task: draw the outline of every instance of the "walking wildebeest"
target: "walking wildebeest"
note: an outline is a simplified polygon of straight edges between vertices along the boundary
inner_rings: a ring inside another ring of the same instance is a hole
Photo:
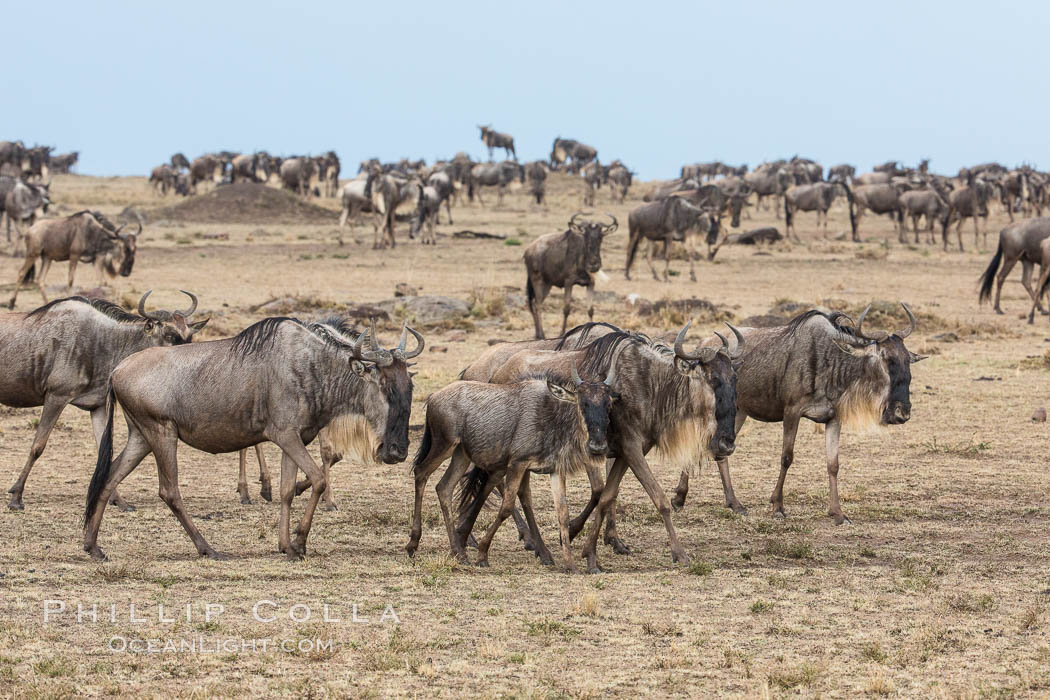
[[[633,180],[632,172],[622,164],[612,164],[606,172],[606,180],[608,181],[612,199],[623,204]]]
[[[436,244],[435,225],[442,201],[437,189],[429,185],[425,186],[417,184],[419,191],[417,207],[410,228],[409,237],[414,238],[415,234],[422,230],[421,244]]]
[[[576,285],[585,286],[587,290],[589,319],[593,320],[594,275],[602,268],[601,245],[605,236],[614,232],[618,227],[617,219],[610,214],[611,224],[602,224],[588,220],[577,224],[577,217],[585,216],[584,212],[578,212],[571,217],[566,231],[543,235],[527,246],[523,254],[527,276],[527,292],[528,306],[533,316],[536,339],[545,338],[542,325],[541,307],[552,287],[564,288],[563,321],[561,333],[565,333],[572,302],[572,288]]]
[[[392,174],[380,174],[376,169],[370,173],[370,193],[374,218],[375,235],[373,249],[385,248],[388,244],[392,249],[396,245],[394,233],[397,208],[405,204],[416,205],[420,192],[417,179],[408,179]]]
[[[864,213],[869,210],[875,214],[888,214],[894,224],[895,232],[903,228],[902,211],[899,200],[899,191],[891,184],[863,184],[853,188],[844,183],[840,183],[847,195],[851,225],[852,241],[857,242],[861,241],[858,233],[860,221]]]
[[[597,150],[592,147],[572,139],[564,139],[557,137],[553,143],[550,161],[553,169],[557,169],[566,164],[569,172],[578,172],[589,162],[597,160]]]
[[[484,126],[478,125],[480,132],[480,139],[487,147],[489,154],[489,159],[492,160],[493,156],[493,152],[495,148],[504,148],[507,159],[512,158],[516,161],[516,154],[513,137],[508,134],[495,131],[489,126]]]
[[[848,316],[839,312],[825,313],[814,309],[799,315],[784,327],[737,329],[748,345],[737,371],[737,405],[735,433],[749,417],[762,422],[783,422],[783,437],[780,474],[770,500],[776,516],[784,517],[783,488],[787,472],[793,461],[794,444],[801,417],[824,425],[829,483],[829,514],[838,525],[850,521],[842,510],[838,494],[839,440],[841,427],[869,428],[880,425],[901,425],[910,419],[910,365],[924,359],[905,348],[904,341],[915,329],[915,317],[906,305],[902,304],[910,326],[894,333],[864,334],[863,323],[870,306],[860,315],[854,328]],[[679,508],[684,504],[688,488],[688,473],[683,471],[673,504]],[[726,505],[738,511],[744,511],[733,493],[730,480],[722,478]],[[719,461],[720,473],[728,476],[728,459]]]
[[[223,167],[223,162],[216,156],[211,154],[207,154],[197,158],[189,165],[190,183],[190,188],[193,193],[197,193],[197,187],[198,183],[207,181],[218,182],[221,178]]]
[[[455,185],[451,175],[446,171],[442,170],[433,172],[426,177],[426,185],[433,188],[437,196],[439,204],[444,202],[448,216],[448,223],[452,225],[451,206],[451,201],[455,193]],[[433,222],[438,223],[439,219],[437,211]]]
[[[991,296],[993,283],[995,287],[993,307],[997,314],[1003,314],[1000,304],[1001,290],[1006,278],[1019,260],[1022,264],[1022,284],[1040,312],[1044,311],[1035,287],[1031,284],[1034,265],[1040,264],[1042,259],[1041,246],[1042,241],[1050,237],[1050,218],[1042,217],[1007,225],[1000,233],[997,250],[988,267],[980,279],[979,302],[987,301]]]
[[[342,207],[339,222],[339,227],[344,227],[349,220],[352,228],[358,212],[373,212],[371,193],[372,174],[367,174],[363,177],[359,176],[344,185],[340,192]]]
[[[507,186],[517,179],[523,185],[525,181],[525,174],[524,167],[514,161],[507,160],[500,163],[482,163],[474,165],[470,170],[468,190],[468,197],[472,202],[476,195],[480,204],[484,205],[481,195],[482,188],[486,186],[497,187],[498,198],[497,205],[502,205],[503,199]]]
[[[942,220],[942,237],[944,250],[948,250],[948,240],[950,224],[956,221],[956,233],[960,251],[964,251],[961,233],[962,221],[968,217],[973,219],[975,236],[974,245],[978,245],[980,238],[978,218],[984,218],[984,244],[987,245],[987,221],[989,214],[988,204],[991,194],[991,188],[989,184],[979,179],[974,179],[966,186],[952,191],[948,196],[948,210]]]
[[[562,536],[563,564],[568,571],[576,571],[569,547],[568,511],[565,499],[565,478],[581,469],[599,470],[608,448],[609,409],[615,399],[615,362],[601,381],[584,382],[574,366],[571,371],[571,385],[562,385],[549,377],[505,384],[456,381],[428,397],[425,430],[414,465],[415,489],[412,528],[406,551],[413,556],[418,546],[422,526],[421,509],[425,486],[430,475],[451,455],[452,461],[436,488],[453,556],[462,562],[467,561],[464,545],[452,522],[450,505],[454,487],[466,476],[460,503],[471,504],[491,480],[506,476],[502,504],[495,519],[478,543],[478,566],[488,566],[488,549],[495,532],[512,511],[520,494],[529,528],[545,562],[552,560],[538,533],[531,505],[529,470],[551,475],[551,488]],[[471,462],[478,466],[468,475]]]
[[[176,171],[168,164],[162,164],[153,168],[150,175],[149,181],[155,192],[162,196],[166,195],[169,188],[173,189],[176,175]]]
[[[52,261],[69,261],[68,286],[72,292],[77,264],[81,262],[94,263],[98,274],[99,286],[104,283],[104,275],[111,277],[130,275],[133,267],[138,237],[143,229],[140,222],[136,233],[121,234],[121,229],[112,230],[99,221],[97,213],[85,210],[60,219],[47,219],[34,224],[25,235],[26,255],[15,281],[15,288],[9,302],[9,308],[13,309],[22,284],[31,279],[36,260],[40,258],[40,268],[35,277],[43,300],[46,304],[45,280]]]
[[[157,462],[161,496],[187,532],[201,556],[222,559],[197,530],[183,506],[179,488],[176,452],[180,441],[200,450],[217,453],[237,451],[265,441],[274,442],[283,452],[280,494],[279,549],[291,559],[303,558],[315,508],[327,483],[306,447],[326,425],[336,447],[363,460],[395,464],[407,457],[412,385],[406,361],[423,351],[423,337],[406,325],[396,350],[384,350],[378,344],[374,329],[353,341],[326,324],[306,324],[296,319],[278,317],[261,320],[232,338],[170,348],[154,348],[135,354],[119,364],[111,375],[106,429],[102,437],[96,469],[90,485],[85,513],[84,548],[96,561],[106,558],[96,541],[107,500],[120,482],[152,451]],[[293,544],[290,534],[290,511],[300,468],[314,487]],[[128,426],[128,444],[112,462],[113,414],[116,401],[122,405]],[[404,346],[409,332],[417,339],[417,347],[409,353]]]
[[[20,248],[23,234],[22,224],[33,226],[38,212],[46,213],[50,203],[50,182],[44,185],[28,183],[17,179],[6,194],[3,203],[3,211],[7,220],[6,234],[8,243],[11,242],[11,226],[13,222],[16,230],[16,248]]]
[[[593,161],[584,167],[582,173],[582,178],[585,184],[583,200],[584,206],[593,206],[597,190],[600,188],[604,175],[602,165],[597,161]]]
[[[60,174],[68,174],[76,164],[79,158],[79,152],[75,151],[69,153],[52,156],[49,163],[49,169],[51,173]]]
[[[784,192],[784,209],[786,229],[789,237],[793,235],[796,241],[801,242],[794,225],[794,214],[798,211],[815,211],[817,215],[817,227],[821,226],[822,218],[824,236],[827,237],[827,212],[839,193],[843,185],[838,183],[818,182],[812,184],[796,185],[789,188]]]
[[[696,281],[694,266],[694,236],[704,232],[709,245],[714,244],[720,229],[720,219],[693,205],[683,197],[669,197],[664,200],[641,205],[630,212],[628,221],[629,233],[625,271],[625,279],[630,279],[630,272],[638,247],[644,239],[655,242],[663,242],[665,265],[663,280],[669,282],[670,246],[673,240],[685,240],[690,266],[690,279]],[[655,280],[661,280],[651,259],[651,247],[647,247],[645,256]]]
[[[1037,291],[1028,317],[1028,323],[1033,324],[1036,310],[1041,307],[1039,300],[1045,296],[1050,289],[1050,238],[1044,238],[1040,245],[1041,251],[1041,272],[1036,287]]]
[[[545,197],[545,184],[548,173],[547,165],[542,161],[534,161],[525,165],[526,178],[527,178],[529,194],[536,198],[536,204],[543,205]]]
[[[105,422],[105,404],[110,372],[126,357],[147,347],[188,343],[209,321],[188,322],[197,306],[196,296],[184,291],[193,301],[187,310],[146,312],[144,307],[149,291],[140,299],[137,316],[107,301],[74,297],[56,300],[29,313],[0,314],[0,404],[17,407],[42,407],[29,456],[19,477],[10,489],[9,509],[24,509],[22,498],[24,487],[32,468],[45,449],[49,436],[67,404],[90,412],[96,443],[100,442]],[[127,504],[117,499],[120,507],[126,509]]]
[[[948,211],[949,205],[937,190],[932,187],[900,193],[899,199],[903,216],[911,218],[915,240],[915,244],[919,243],[918,219],[925,215],[929,243],[935,243],[934,224]],[[901,242],[906,243],[905,231],[902,226],[901,237]]]
[[[780,203],[779,199],[792,183],[790,175],[787,170],[781,167],[763,167],[755,170],[743,176],[744,180],[750,185],[751,189],[756,195],[756,207],[760,208],[765,197],[773,197],[773,210],[779,219]]]

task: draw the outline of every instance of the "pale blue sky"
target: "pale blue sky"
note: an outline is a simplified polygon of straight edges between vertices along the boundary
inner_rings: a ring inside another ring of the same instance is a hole
[[[889,2],[662,3],[658,2],[351,2],[323,3],[203,2],[6,2],[2,45],[6,58],[0,77],[2,138],[46,143],[81,152],[80,173],[141,175],[179,149],[191,157],[205,151],[266,149],[275,154],[335,149],[350,172],[362,158],[439,157],[465,150],[477,157],[485,155],[475,124],[488,123],[515,136],[520,159],[546,158],[555,135],[574,137],[596,146],[603,162],[619,157],[646,178],[674,176],[682,163],[718,158],[734,164],[804,154],[829,165],[845,161],[865,169],[877,161],[931,158],[934,170],[953,173],[960,165],[987,160],[1050,166],[1048,147],[1050,6],[1045,3]]]

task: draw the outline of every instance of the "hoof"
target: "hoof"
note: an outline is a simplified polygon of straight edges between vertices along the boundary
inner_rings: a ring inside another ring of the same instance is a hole
[[[604,573],[606,573],[607,570],[603,568],[600,564],[596,563],[588,566],[587,573],[593,575]]]
[[[250,497],[246,496],[241,496],[240,501],[241,505],[252,505],[252,501],[251,501]]]
[[[677,496],[670,501],[673,510],[677,512],[683,508],[685,504],[685,496],[681,497]]]
[[[672,562],[676,564],[680,564],[686,566],[690,564],[691,560],[689,556],[683,552],[678,553],[672,553]]]
[[[305,555],[302,553],[295,551],[291,551],[286,553],[286,560],[290,562],[299,561],[303,560]]]
[[[735,504],[730,504],[726,507],[728,507],[735,513],[742,516],[748,516],[748,509],[739,503]]]
[[[778,510],[773,513],[773,517],[777,519],[781,519],[782,520],[787,518],[786,513],[782,510]]]
[[[836,526],[845,525],[854,525],[851,519],[843,514],[838,515],[832,515]]]
[[[24,511],[24,505],[20,500],[16,500],[12,498],[8,505],[8,509],[16,511]]]
[[[479,560],[476,562],[476,566],[482,568],[489,568],[489,563],[487,559],[483,559],[485,560]]]
[[[125,501],[116,501],[112,503],[122,512],[133,512],[136,510],[135,507]]]
[[[411,558],[413,558],[415,553],[418,549],[418,545],[410,543],[405,546],[406,554]]]
[[[323,510],[330,512],[338,510],[338,505],[334,502],[328,502],[323,505]]]
[[[555,562],[552,556],[548,553],[537,553],[536,556],[544,566],[554,566]]]
[[[613,549],[614,553],[627,556],[632,554],[631,550],[618,536],[613,538],[606,538],[605,542]]]
[[[265,501],[270,502],[272,501],[272,495],[271,488],[265,487],[260,491],[260,495]]]
[[[108,559],[102,549],[96,546],[95,547],[87,548],[86,551],[94,561],[102,562]]]
[[[201,553],[200,557],[206,557],[211,560],[216,561],[230,561],[230,556],[212,550],[210,551]]]

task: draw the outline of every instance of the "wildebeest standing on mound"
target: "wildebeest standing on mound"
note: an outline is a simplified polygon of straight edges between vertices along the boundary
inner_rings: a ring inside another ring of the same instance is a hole
[[[571,217],[566,232],[545,234],[532,242],[523,253],[527,276],[527,298],[529,308],[534,320],[536,339],[544,338],[541,314],[541,307],[552,287],[564,288],[563,322],[561,334],[565,333],[572,302],[572,287],[578,285],[586,287],[588,296],[588,317],[593,320],[594,275],[602,268],[601,243],[605,236],[615,231],[618,227],[617,219],[610,214],[611,224],[602,224],[588,220],[576,222],[584,213],[579,211]]]
[[[16,277],[15,289],[9,301],[9,308],[13,309],[22,284],[32,278],[31,272],[39,256],[41,264],[36,279],[42,298],[46,304],[45,279],[51,263],[55,261],[69,261],[68,287],[72,290],[78,261],[95,263],[100,286],[104,283],[104,275],[111,277],[131,275],[137,247],[137,239],[143,229],[140,222],[136,233],[122,234],[120,229],[112,230],[99,221],[100,214],[85,210],[60,219],[49,219],[37,223],[25,234],[26,253],[24,262]]]
[[[1032,277],[1033,267],[1041,262],[1041,243],[1050,236],[1050,218],[1040,217],[1009,225],[1000,232],[997,250],[980,280],[979,302],[985,302],[991,297],[993,284],[995,288],[993,307],[997,314],[1003,314],[1000,304],[1001,290],[1006,278],[1019,260],[1022,264],[1022,284],[1038,309],[1043,311],[1036,288],[1032,286]]]
[[[327,425],[337,447],[363,460],[395,464],[407,458],[412,385],[406,360],[422,351],[423,338],[413,331],[419,345],[412,353],[405,350],[407,326],[395,351],[381,349],[374,333],[352,340],[325,324],[307,324],[292,318],[276,317],[260,321],[232,338],[172,348],[152,348],[124,360],[111,375],[107,422],[85,509],[84,549],[95,559],[106,558],[96,542],[107,498],[144,457],[153,452],[158,466],[160,495],[187,532],[200,555],[222,559],[197,530],[185,510],[179,490],[176,452],[180,441],[209,453],[235,452],[267,440],[276,444],[283,452],[280,492],[279,550],[294,559],[303,557],[315,510],[327,483],[306,447]],[[293,544],[290,533],[290,513],[298,470],[302,470],[314,487]],[[120,401],[128,424],[128,443],[116,460],[112,460],[114,403]]]
[[[910,419],[910,365],[924,358],[906,349],[904,341],[915,329],[915,317],[906,305],[902,305],[909,319],[909,327],[891,334],[882,331],[867,335],[862,327],[868,308],[859,316],[855,328],[846,314],[809,311],[796,317],[787,326],[737,329],[747,341],[738,371],[736,433],[749,417],[762,422],[783,422],[783,440],[780,474],[770,500],[775,515],[784,517],[783,490],[787,472],[793,461],[793,449],[800,419],[805,418],[824,425],[829,483],[829,514],[838,525],[850,521],[842,510],[838,493],[839,439],[841,429],[903,424]],[[731,484],[724,476],[723,485],[726,505],[739,512],[745,511],[733,493]],[[688,473],[683,471],[673,504],[681,508],[688,492]],[[720,473],[728,475],[728,460],[719,460]]]
[[[193,301],[187,310],[147,312],[144,307],[148,292],[138,302],[139,315],[132,314],[109,302],[75,297],[57,300],[31,312],[0,315],[0,404],[18,407],[43,406],[28,459],[16,482],[10,489],[9,508],[23,510],[22,494],[31,469],[44,451],[50,434],[67,404],[90,412],[96,444],[100,441],[105,424],[105,405],[110,373],[125,357],[149,347],[187,343],[208,321],[189,322],[197,306],[196,296],[184,291]],[[113,495],[122,509],[128,507],[113,490]]]

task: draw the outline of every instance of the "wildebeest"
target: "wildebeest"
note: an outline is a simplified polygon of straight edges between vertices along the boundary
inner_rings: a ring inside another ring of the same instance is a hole
[[[756,194],[756,206],[761,207],[764,197],[773,197],[773,208],[779,218],[780,203],[779,199],[792,183],[790,175],[783,167],[762,167],[746,174],[742,177],[750,186],[752,191]]]
[[[383,248],[388,246],[392,248],[396,245],[394,233],[397,208],[406,204],[417,205],[420,192],[418,180],[405,178],[392,174],[380,174],[376,169],[370,173],[369,184],[365,186],[370,189],[370,193],[376,233],[373,245],[374,249]]]
[[[338,189],[338,182],[341,169],[340,161],[337,155],[334,151],[328,151],[324,155],[317,157],[316,161],[317,165],[319,179],[322,184],[324,195],[326,197],[336,197]]]
[[[196,296],[184,291],[193,301],[187,310],[146,312],[144,306],[148,292],[139,301],[139,315],[134,315],[107,301],[74,297],[56,300],[29,313],[0,314],[0,404],[18,407],[43,406],[29,456],[19,477],[10,489],[9,509],[23,510],[23,489],[32,468],[44,451],[50,434],[68,403],[90,412],[96,443],[100,441],[105,423],[105,402],[110,372],[126,357],[147,347],[187,343],[209,321],[189,322],[197,306]]]
[[[444,170],[433,172],[426,177],[426,185],[433,188],[436,194],[439,204],[444,203],[447,211],[449,224],[453,223],[451,212],[451,202],[455,192],[455,184],[450,173]],[[438,223],[438,212],[435,212],[434,222]]]
[[[588,298],[588,317],[593,320],[594,275],[602,268],[601,244],[605,236],[614,232],[619,227],[616,218],[610,214],[611,223],[603,224],[589,220],[577,222],[579,218],[587,215],[582,212],[578,212],[570,218],[567,231],[543,235],[527,246],[523,254],[527,276],[527,295],[528,305],[534,321],[536,339],[545,338],[542,325],[541,307],[552,287],[564,288],[563,322],[561,331],[564,335],[571,306],[573,285],[586,286]]]
[[[787,472],[793,461],[793,451],[800,418],[824,424],[829,482],[829,513],[837,525],[850,521],[841,508],[838,490],[838,446],[841,429],[903,424],[910,419],[910,365],[924,358],[907,350],[904,341],[915,329],[915,317],[907,306],[902,304],[909,321],[909,327],[891,334],[881,331],[868,335],[862,326],[870,306],[858,318],[855,326],[846,314],[813,310],[801,314],[783,327],[738,329],[747,344],[737,371],[737,408],[734,432],[738,432],[748,417],[763,422],[783,422],[783,437],[780,474],[770,500],[776,516],[784,517],[783,490]],[[688,474],[683,472],[675,497],[676,508],[683,506],[688,488]],[[731,481],[723,479],[726,505],[743,511],[732,491]],[[719,461],[720,473],[728,474],[728,459]]]
[[[419,190],[417,208],[412,220],[409,236],[413,239],[417,232],[422,231],[421,244],[436,244],[435,225],[442,201],[437,189],[430,185],[425,186],[417,184]]]
[[[827,237],[827,212],[844,185],[839,183],[818,182],[813,184],[796,185],[787,189],[784,194],[784,209],[786,230],[789,237],[793,235],[796,241],[801,242],[794,225],[794,214],[798,211],[815,211],[817,215],[817,226],[820,226],[823,218],[823,233]]]
[[[481,491],[491,479],[507,475],[500,512],[478,543],[478,566],[488,566],[488,550],[495,532],[511,513],[520,493],[528,523],[545,561],[551,558],[538,534],[532,510],[529,470],[551,475],[551,487],[562,536],[563,563],[567,570],[576,571],[569,547],[569,522],[564,490],[567,476],[581,469],[599,470],[605,458],[610,408],[615,398],[615,367],[613,363],[603,380],[585,383],[573,366],[570,384],[563,385],[551,379],[528,379],[511,385],[457,381],[428,397],[424,437],[414,464],[415,488],[412,528],[406,551],[413,556],[418,546],[422,527],[421,508],[425,485],[431,473],[451,455],[452,461],[437,489],[453,556],[467,562],[464,546],[450,516],[452,489],[466,476],[461,503],[466,504],[481,496]],[[468,475],[467,470],[472,462],[478,466]]]
[[[948,210],[948,203],[935,188],[925,188],[901,193],[899,197],[899,202],[902,209],[902,215],[911,219],[915,238],[915,244],[919,243],[918,219],[925,215],[929,242],[934,243],[934,223],[939,220]],[[901,236],[902,242],[906,242],[904,231],[902,226]]]
[[[582,173],[582,178],[585,184],[583,200],[584,206],[593,206],[596,194],[602,183],[604,174],[601,164],[597,161],[593,161],[584,167]]]
[[[36,260],[40,258],[40,268],[35,275],[42,298],[46,304],[45,280],[52,262],[69,261],[68,286],[72,292],[76,269],[78,262],[95,263],[100,287],[104,282],[104,275],[111,277],[130,276],[134,263],[138,237],[142,230],[141,221],[135,233],[121,233],[122,228],[114,230],[100,222],[97,213],[85,210],[63,218],[43,220],[31,227],[25,234],[26,256],[15,280],[15,287],[8,305],[12,310],[23,283],[31,279]]]
[[[980,278],[979,302],[987,301],[991,296],[993,283],[995,287],[993,307],[996,313],[1003,314],[1000,304],[1001,289],[1009,273],[1019,260],[1022,264],[1022,284],[1038,309],[1043,311],[1036,288],[1032,286],[1032,273],[1034,265],[1042,263],[1041,243],[1050,236],[1050,218],[1040,217],[1008,225],[1000,232],[997,250],[986,270]]]
[[[169,189],[174,189],[176,175],[176,171],[169,164],[162,164],[153,168],[150,175],[149,181],[155,192],[162,196],[166,195]]]
[[[497,188],[498,198],[497,203],[501,206],[507,186],[516,179],[524,185],[525,175],[524,167],[514,161],[508,161],[497,163],[482,163],[474,165],[470,170],[468,192],[468,197],[472,202],[476,195],[480,204],[484,205],[481,195],[482,188],[488,186]]]
[[[869,210],[875,214],[887,214],[894,223],[895,231],[899,231],[903,228],[902,211],[899,200],[899,190],[889,183],[882,184],[860,185],[852,189],[844,183],[840,183],[845,190],[847,196],[850,215],[852,238],[853,242],[860,242],[859,233],[859,224],[864,213]]]
[[[690,264],[690,277],[695,282],[693,235],[705,233],[709,245],[715,244],[720,228],[720,218],[693,205],[683,197],[669,197],[664,200],[641,205],[630,212],[628,220],[629,232],[625,270],[625,279],[630,279],[630,272],[638,247],[645,240],[663,243],[665,262],[663,280],[669,282],[670,247],[673,240],[685,240]],[[651,259],[651,249],[647,246],[645,256],[655,280],[661,280]]]
[[[529,194],[536,198],[536,203],[542,205],[545,198],[545,185],[548,172],[547,165],[542,161],[534,161],[529,163],[525,166],[525,170]]]
[[[197,193],[197,187],[198,183],[208,181],[217,182],[221,179],[223,166],[223,162],[216,156],[211,154],[207,154],[194,159],[189,166],[190,182],[190,188],[193,193]]]
[[[6,194],[3,201],[3,211],[7,221],[6,233],[8,242],[11,243],[11,226],[13,222],[16,230],[16,247],[21,247],[22,229],[23,225],[33,226],[39,211],[45,214],[50,204],[50,183],[42,185],[16,180]]]
[[[1044,238],[1040,244],[1041,254],[1040,258],[1041,270],[1039,278],[1036,287],[1036,293],[1028,318],[1028,323],[1033,324],[1036,310],[1040,307],[1039,300],[1044,297],[1050,289],[1050,238]]]
[[[979,179],[972,179],[967,186],[954,190],[948,195],[948,210],[942,220],[942,237],[944,250],[947,250],[949,229],[952,223],[956,222],[956,233],[960,251],[964,250],[961,233],[962,221],[968,217],[973,219],[975,236],[974,241],[975,246],[979,244],[980,236],[978,217],[984,218],[984,242],[987,246],[987,220],[989,215],[988,202],[991,196],[991,186]]]
[[[624,164],[614,163],[609,166],[605,174],[606,179],[609,184],[611,195],[614,201],[624,202],[628,191],[633,181],[633,174]]]
[[[342,186],[340,193],[342,208],[339,223],[340,227],[345,226],[348,220],[353,225],[357,212],[372,212],[371,185],[371,174],[363,177],[359,176]]]
[[[307,324],[292,318],[278,317],[261,320],[232,338],[170,348],[152,348],[122,361],[111,374],[105,431],[102,437],[96,469],[90,485],[85,513],[84,548],[94,559],[106,558],[96,541],[107,498],[146,455],[152,452],[157,462],[161,496],[186,530],[200,555],[221,559],[192,523],[183,506],[178,483],[177,449],[180,441],[200,450],[216,453],[237,451],[264,441],[274,442],[283,452],[280,490],[282,503],[279,527],[279,549],[290,558],[303,558],[315,508],[327,483],[306,447],[326,425],[336,447],[363,460],[395,464],[407,457],[412,385],[406,361],[423,351],[423,337],[406,326],[394,351],[380,348],[374,330],[353,340],[325,324]],[[290,513],[297,471],[302,470],[313,486],[294,544],[290,535]],[[112,461],[113,413],[116,401],[122,405],[130,433],[126,448]],[[417,339],[414,351],[405,350],[408,332]]]
[[[316,167],[312,159],[304,157],[295,157],[283,161],[280,166],[279,174],[282,185],[285,189],[292,191],[301,196],[308,196],[310,191],[310,180],[315,173]]]
[[[170,161],[171,166],[177,171],[185,169],[188,170],[191,168],[191,164],[184,154],[177,152],[171,156]]]
[[[550,160],[552,168],[557,169],[566,164],[570,172],[578,172],[589,162],[597,160],[597,150],[592,147],[572,139],[564,139],[557,137],[553,142]]]
[[[504,148],[507,159],[512,158],[516,161],[516,154],[513,137],[509,134],[498,132],[494,130],[489,126],[478,125],[480,132],[480,139],[487,147],[489,154],[489,159],[492,160],[493,156],[493,152],[495,148]]]
[[[855,166],[847,164],[839,164],[828,169],[828,176],[827,180],[830,182],[842,182],[849,183],[855,174]]]
[[[233,158],[231,162],[231,182],[236,183],[240,180],[251,182],[265,182],[269,179],[270,169],[269,159],[265,154],[255,153],[250,155],[242,154]]]
[[[67,153],[51,156],[49,163],[49,169],[52,173],[59,174],[68,174],[76,164],[79,158],[79,152],[75,151]]]

